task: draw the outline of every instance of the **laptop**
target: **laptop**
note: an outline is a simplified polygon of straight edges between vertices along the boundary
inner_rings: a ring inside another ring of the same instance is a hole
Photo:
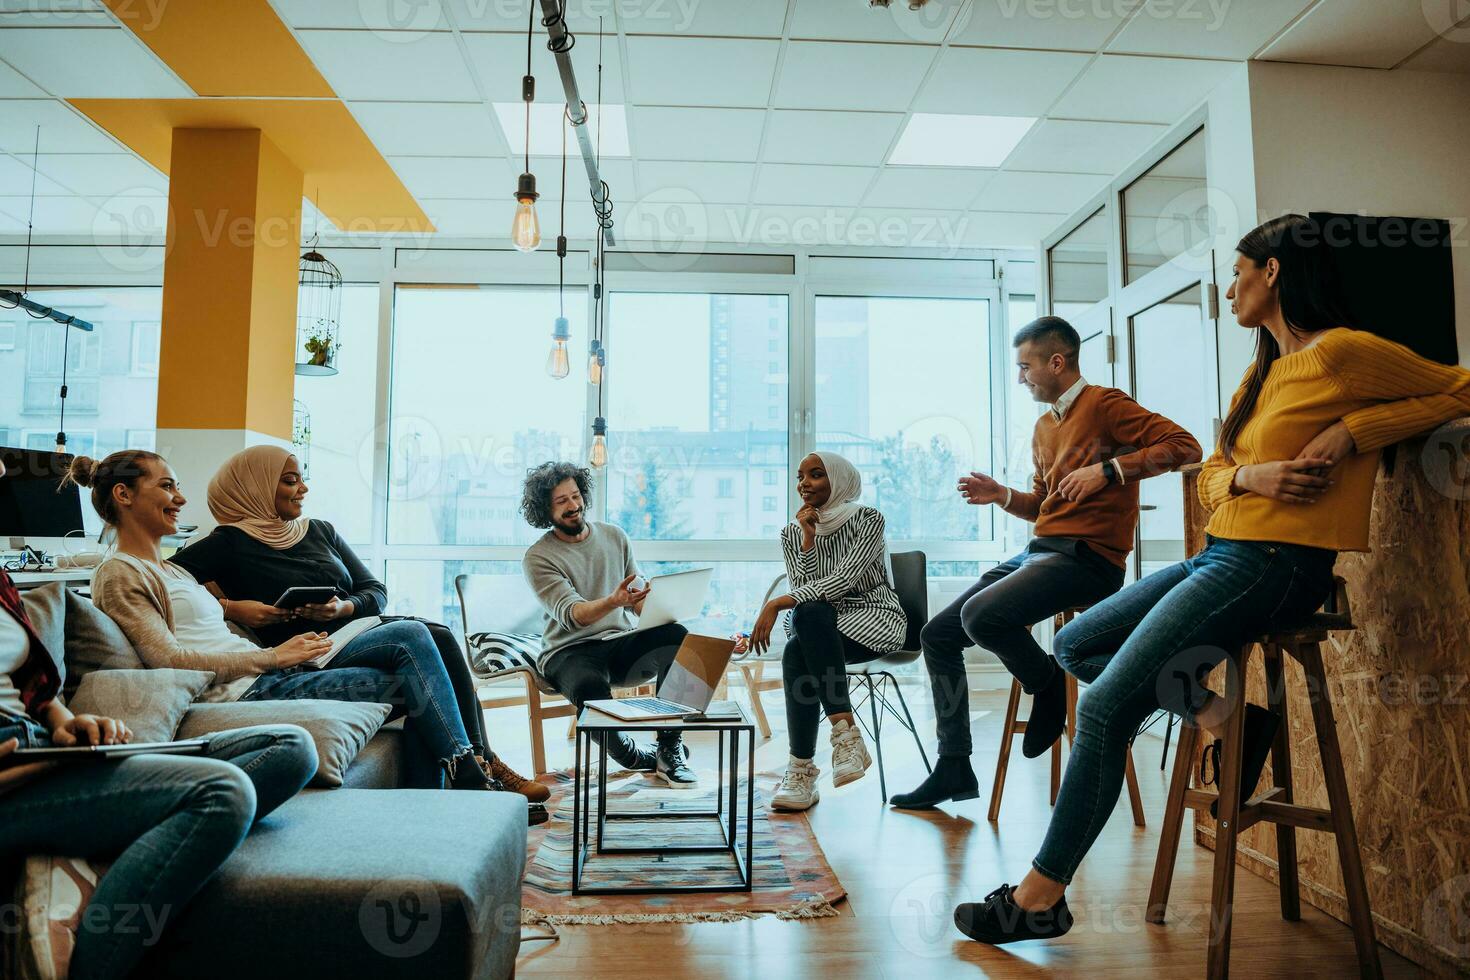
[[[656,627],[695,618],[701,613],[713,574],[712,567],[661,575],[652,576],[649,580],[650,592],[638,617],[637,626],[603,636],[602,640],[612,640]]]
[[[624,721],[645,721],[682,718],[706,712],[734,651],[735,640],[690,634],[684,640],[655,697],[591,700],[583,706]]]

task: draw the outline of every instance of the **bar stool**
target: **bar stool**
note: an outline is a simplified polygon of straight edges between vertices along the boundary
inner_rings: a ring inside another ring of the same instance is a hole
[[[1230,705],[1243,706],[1245,673],[1257,645],[1263,652],[1268,704],[1282,718],[1272,749],[1272,786],[1243,803],[1240,798],[1244,709],[1232,711],[1221,750],[1218,793],[1190,788],[1201,732],[1190,723],[1181,726],[1146,916],[1148,923],[1163,924],[1185,809],[1205,809],[1218,802],[1207,971],[1210,980],[1224,980],[1228,975],[1235,862],[1239,834],[1260,821],[1276,824],[1282,918],[1293,922],[1300,919],[1300,906],[1295,832],[1297,827],[1334,833],[1362,977],[1382,977],[1372,917],[1320,647],[1332,630],[1353,630],[1343,578],[1336,578],[1334,593],[1322,610],[1300,627],[1266,634],[1247,643],[1234,656],[1237,669],[1226,671],[1225,697]],[[1309,694],[1329,806],[1326,810],[1292,802],[1290,739],[1284,682],[1283,653],[1300,662]]]
[[[989,805],[988,820],[995,823],[998,819],[1013,739],[1026,731],[1028,721],[1017,717],[1022,688],[1018,680],[1013,679],[1005,717],[999,753]],[[1139,827],[1145,826],[1145,818],[1130,747],[1125,766],[1125,775],[1134,824]],[[1069,748],[1075,739],[1078,686],[1076,677],[1068,673],[1065,677],[1067,719],[1065,733]],[[1061,738],[1051,748],[1050,804],[1054,806],[1058,795],[1061,781]],[[1087,607],[1076,607],[1057,614],[1054,618],[1054,630],[1058,631]]]

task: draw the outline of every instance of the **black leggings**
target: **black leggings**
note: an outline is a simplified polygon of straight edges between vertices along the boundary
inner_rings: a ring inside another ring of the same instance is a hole
[[[875,660],[882,655],[839,633],[835,606],[823,601],[800,602],[791,612],[792,632],[782,656],[789,750],[792,758],[813,759],[822,711],[829,715],[851,711],[845,666]]]
[[[467,658],[455,634],[445,626],[423,620],[418,620],[426,625],[444,664],[470,744],[475,753],[487,759],[491,756],[484,727],[484,718],[473,676],[470,671]],[[385,621],[400,618],[415,618],[411,617],[384,617]]]

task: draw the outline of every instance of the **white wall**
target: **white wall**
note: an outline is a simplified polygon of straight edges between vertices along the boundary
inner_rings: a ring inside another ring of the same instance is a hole
[[[1291,211],[1305,213],[1311,210],[1443,218],[1451,222],[1457,337],[1461,364],[1470,367],[1470,165],[1470,75],[1346,68],[1261,62],[1248,64],[1256,207],[1263,218]]]

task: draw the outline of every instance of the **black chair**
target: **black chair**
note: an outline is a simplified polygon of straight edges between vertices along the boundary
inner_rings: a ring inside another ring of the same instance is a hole
[[[847,672],[849,678],[863,693],[853,698],[854,715],[873,742],[879,771],[881,802],[886,805],[888,798],[882,753],[881,734],[883,718],[890,715],[913,736],[927,771],[932,771],[921,737],[917,731],[898,682],[888,668],[909,664],[921,657],[920,632],[928,620],[926,557],[921,550],[890,555],[890,561],[895,589],[907,620],[904,648],[866,663],[849,665]],[[859,710],[865,702],[869,707],[871,722],[865,722]],[[889,698],[890,691],[897,699],[897,708]]]

